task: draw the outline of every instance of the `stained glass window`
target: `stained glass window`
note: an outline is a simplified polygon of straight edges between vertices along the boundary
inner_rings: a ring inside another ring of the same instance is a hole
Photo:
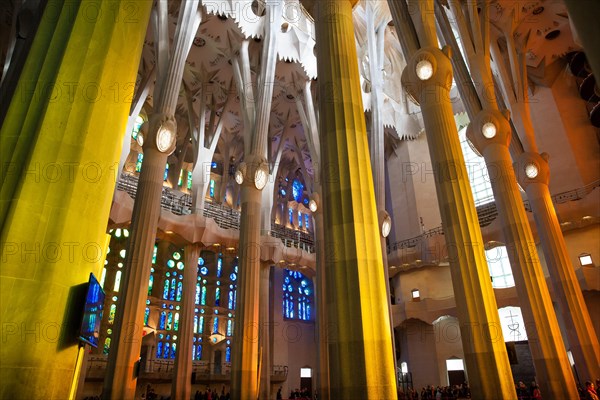
[[[169,164],[167,162],[166,164],[164,174],[164,179],[162,180],[167,181],[169,168]]]
[[[131,136],[133,140],[136,140],[140,130],[141,126],[144,122],[144,119],[139,114],[136,118],[132,129]]]
[[[190,171],[188,171],[187,176],[187,189],[190,190],[192,189],[192,172]]]
[[[143,153],[138,153],[137,158],[135,170],[137,172],[141,172],[142,165],[143,161]]]
[[[304,185],[302,183],[299,179],[295,179],[292,183],[292,191],[293,197],[296,202],[300,203],[302,198],[304,189]]]
[[[301,228],[302,228],[303,222],[302,214],[299,210],[298,215],[298,227]]]
[[[225,362],[231,362],[231,347],[229,346],[226,347],[225,356]]]
[[[301,273],[297,271],[288,270],[284,270],[283,295],[283,311],[284,317],[289,319],[312,320],[312,305],[314,301],[314,294],[312,280]]]
[[[211,198],[214,198],[215,186],[215,182],[212,178],[210,181],[209,188],[209,194]]]

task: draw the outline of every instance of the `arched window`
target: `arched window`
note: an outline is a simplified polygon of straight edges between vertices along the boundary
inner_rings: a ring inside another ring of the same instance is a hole
[[[314,298],[314,293],[312,280],[299,272],[285,269],[284,271],[283,296],[283,313],[285,318],[303,320],[307,321],[312,319],[312,310]]]

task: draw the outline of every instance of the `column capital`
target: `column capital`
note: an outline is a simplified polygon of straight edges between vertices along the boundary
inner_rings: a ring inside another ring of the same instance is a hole
[[[269,170],[268,163],[265,157],[257,154],[251,154],[245,158],[245,160],[238,165],[238,168],[235,173],[235,181],[242,186],[244,186],[262,191],[266,185],[270,175]]]
[[[548,162],[549,156],[547,153],[524,152],[519,156],[514,164],[517,180],[521,187],[526,190],[528,185],[535,183],[540,183],[545,185],[549,185],[549,180],[550,174]]]
[[[491,145],[501,145],[508,148],[511,138],[512,130],[509,122],[510,114],[508,110],[501,111],[492,109],[484,109],[478,113],[468,126],[466,136],[480,154],[483,155],[487,147]]]
[[[401,79],[402,85],[417,103],[421,104],[423,96],[427,93],[426,89],[432,86],[440,86],[449,91],[452,84],[452,78],[451,49],[448,45],[441,50],[435,47],[425,47],[418,50],[408,62],[402,74]]]

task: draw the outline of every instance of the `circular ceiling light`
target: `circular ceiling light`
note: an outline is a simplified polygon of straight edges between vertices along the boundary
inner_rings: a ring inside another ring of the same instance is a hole
[[[268,180],[268,172],[264,163],[261,163],[258,167],[255,172],[254,180],[255,186],[258,190],[262,190],[266,185]]]
[[[533,179],[537,177],[539,172],[538,167],[533,163],[527,163],[525,166],[525,173],[528,178]]]
[[[175,135],[173,131],[163,125],[159,129],[156,136],[156,146],[159,151],[164,153],[169,150],[173,143]]]
[[[482,127],[482,135],[488,139],[491,139],[495,137],[497,132],[497,130],[495,124],[491,122],[486,122]]]
[[[428,60],[422,60],[417,63],[416,68],[416,72],[417,76],[420,80],[425,81],[429,79],[433,76],[433,67],[432,63]]]

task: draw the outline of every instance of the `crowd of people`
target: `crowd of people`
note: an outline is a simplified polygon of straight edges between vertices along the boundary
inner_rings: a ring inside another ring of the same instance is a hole
[[[466,382],[460,385],[446,386],[437,386],[430,385],[423,387],[420,391],[416,389],[410,388],[406,390],[399,390],[398,396],[398,400],[446,400],[469,399],[471,395],[469,386]]]

